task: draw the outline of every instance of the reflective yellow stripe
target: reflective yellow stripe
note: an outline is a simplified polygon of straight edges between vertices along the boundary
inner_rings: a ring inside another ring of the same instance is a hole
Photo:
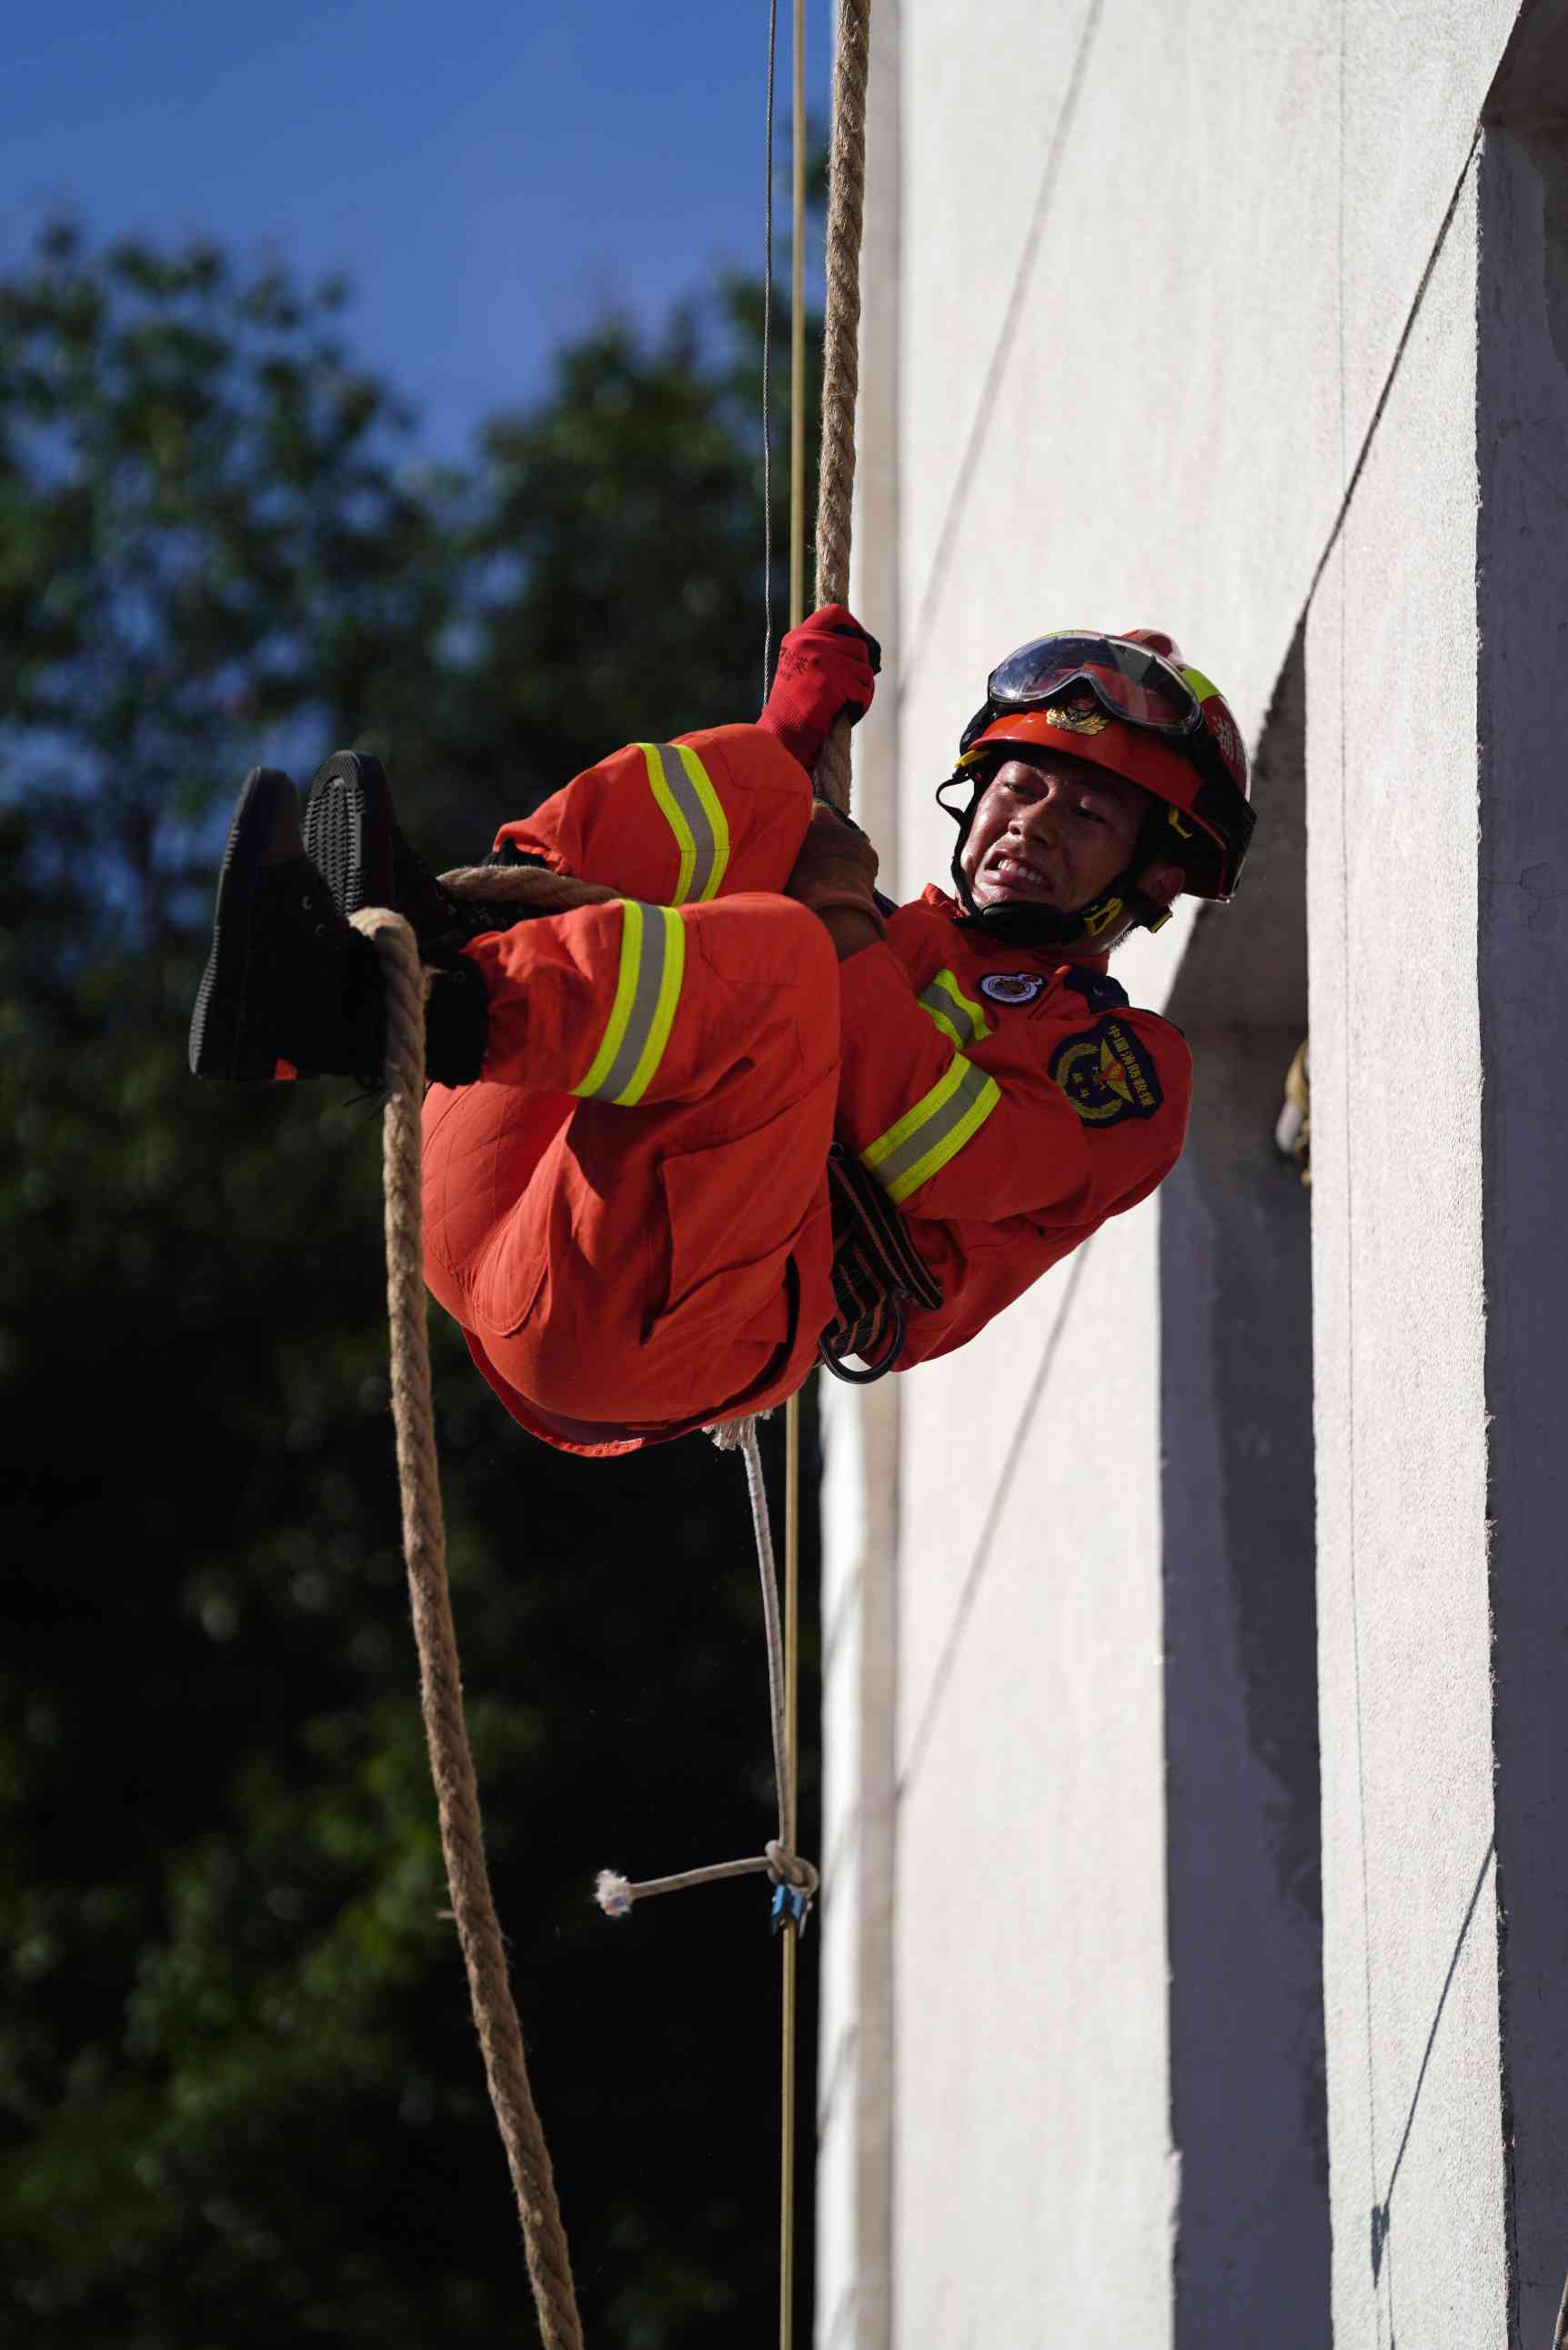
[[[730,859],[732,844],[724,808],[697,754],[687,745],[675,745],[675,749],[705,816],[712,845],[711,867],[707,878],[696,893],[699,903],[715,896]]]
[[[631,1107],[641,1099],[662,1059],[680,993],[685,952],[685,929],[674,910],[623,900],[620,969],[609,1018],[590,1068],[574,1091],[576,1095]]]
[[[1204,674],[1191,667],[1184,667],[1179,672],[1200,703],[1217,695],[1219,690]]]
[[[654,919],[648,927],[662,929],[664,935],[656,992],[643,1046],[629,1080],[612,1098],[627,1107],[639,1101],[662,1061],[682,986],[686,931],[674,910],[660,908],[648,910]]]
[[[861,1160],[896,1203],[902,1201],[946,1165],[971,1139],[992,1112],[1002,1097],[994,1080],[957,1052],[943,1076],[915,1107],[861,1153]]]
[[[731,856],[731,840],[723,806],[699,757],[689,746],[643,743],[637,746],[643,754],[649,788],[676,840],[680,854],[672,904],[710,900],[719,887]]]
[[[964,995],[952,971],[945,969],[938,972],[917,1000],[940,1029],[961,1049],[978,1042],[993,1032],[979,1003]]]
[[[644,757],[650,790],[676,838],[681,855],[672,900],[676,904],[687,901],[697,858],[697,845],[686,811],[670,789],[664,767],[670,747],[646,743],[639,745]]]

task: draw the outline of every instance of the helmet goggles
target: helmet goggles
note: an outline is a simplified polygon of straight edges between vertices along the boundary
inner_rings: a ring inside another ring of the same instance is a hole
[[[971,722],[961,742],[961,756],[995,719],[1010,711],[1045,707],[1075,686],[1085,686],[1106,713],[1159,735],[1178,739],[1203,730],[1199,695],[1172,663],[1141,645],[1098,634],[1063,631],[1034,640],[1012,654],[989,675],[986,705]]]

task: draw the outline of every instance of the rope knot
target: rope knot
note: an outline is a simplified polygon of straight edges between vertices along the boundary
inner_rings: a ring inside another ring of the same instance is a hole
[[[820,1875],[814,1865],[774,1838],[764,1846],[770,1880],[775,1884],[785,1884],[794,1890],[805,1894],[808,1900],[815,1899],[820,1888]]]

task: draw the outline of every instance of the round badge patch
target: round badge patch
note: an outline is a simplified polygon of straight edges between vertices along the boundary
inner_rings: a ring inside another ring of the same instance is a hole
[[[1046,983],[1042,975],[1031,972],[988,972],[981,976],[980,983],[981,992],[992,1001],[1007,1005],[1025,1004],[1033,1001],[1044,992]]]

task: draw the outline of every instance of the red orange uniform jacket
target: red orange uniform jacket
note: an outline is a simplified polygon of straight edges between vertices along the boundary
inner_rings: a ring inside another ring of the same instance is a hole
[[[957,901],[930,887],[888,919],[886,944],[864,950],[840,967],[840,1076],[837,1130],[901,1208],[919,1252],[943,1286],[942,1306],[910,1317],[900,1369],[961,1346],[1103,1222],[1145,1200],[1174,1164],[1184,1142],[1190,1093],[1191,1061],[1180,1033],[1157,1014],[1128,1007],[1123,991],[1097,968],[1020,951],[961,920]]]

